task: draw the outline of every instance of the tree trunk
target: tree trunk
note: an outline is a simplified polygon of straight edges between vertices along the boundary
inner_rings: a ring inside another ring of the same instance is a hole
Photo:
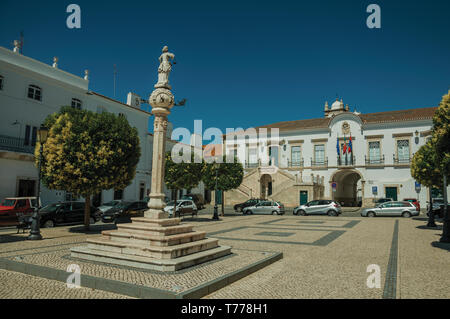
[[[443,232],[441,237],[440,242],[449,243],[450,241],[450,215],[448,210],[447,189],[447,172],[444,171],[443,178],[443,187],[444,207],[444,215],[443,228]]]
[[[221,191],[222,202],[221,209],[221,216],[224,216],[224,191]]]
[[[85,229],[88,230],[89,230],[90,222],[90,195],[86,195],[88,196],[85,196],[85,208],[84,221]]]
[[[432,188],[430,185],[429,190],[429,196],[430,198],[429,203],[428,216],[428,220],[427,227],[437,227],[437,225],[435,223],[435,217],[433,212],[432,201]]]

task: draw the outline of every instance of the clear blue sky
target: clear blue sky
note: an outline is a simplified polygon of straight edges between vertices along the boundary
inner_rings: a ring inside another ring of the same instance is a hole
[[[170,79],[176,99],[188,98],[186,107],[175,107],[170,117],[175,127],[183,126],[192,129],[194,119],[202,119],[204,127],[218,127],[224,131],[226,127],[249,127],[282,121],[322,117],[324,102],[333,103],[337,93],[352,108],[364,113],[432,106],[437,105],[450,86],[450,1],[377,1],[284,1],[213,0],[203,1],[190,0],[156,1],[88,1],[84,0],[58,1],[20,1],[2,0],[0,15],[0,45],[10,48],[22,29],[25,35],[24,55],[52,64],[52,56],[59,56],[59,68],[82,76],[84,68],[91,71],[90,89],[113,98],[113,65],[117,64],[118,74],[116,98],[125,102],[127,91],[133,91],[147,98],[157,80],[158,57],[163,45],[168,45],[171,52],[175,53],[177,62]],[[66,6],[71,3],[81,5],[81,30],[66,28]],[[372,2],[381,6],[381,29],[368,29],[366,25],[366,8]]]

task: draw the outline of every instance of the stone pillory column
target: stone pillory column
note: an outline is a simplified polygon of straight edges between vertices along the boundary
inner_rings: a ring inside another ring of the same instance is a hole
[[[168,52],[168,48],[164,47],[163,52],[159,58],[158,80],[149,99],[154,117],[154,129],[152,175],[150,199],[148,205],[149,209],[144,213],[144,217],[131,217],[132,223],[118,224],[116,230],[102,231],[101,238],[88,238],[88,247],[75,247],[71,249],[71,256],[96,262],[102,262],[147,269],[151,269],[163,271],[174,271],[201,263],[230,254],[231,247],[217,245],[219,240],[212,238],[206,238],[206,231],[194,231],[192,225],[181,224],[181,218],[168,218],[168,214],[163,211],[165,206],[163,189],[165,164],[165,147],[167,126],[168,122],[167,118],[174,103],[174,97],[168,80],[172,65],[170,61],[174,59],[174,55]]]
[[[165,206],[163,189],[165,165],[165,146],[167,127],[168,122],[167,117],[170,113],[170,109],[174,106],[174,97],[171,91],[171,87],[169,83],[169,77],[172,67],[171,61],[175,58],[174,54],[168,52],[168,47],[164,46],[159,60],[160,64],[158,68],[158,81],[154,86],[155,89],[150,96],[149,102],[152,107],[152,113],[154,116],[154,129],[153,152],[151,189],[150,200],[148,204],[149,210],[145,212],[145,217],[156,219],[164,219],[168,217],[168,213],[163,212]]]

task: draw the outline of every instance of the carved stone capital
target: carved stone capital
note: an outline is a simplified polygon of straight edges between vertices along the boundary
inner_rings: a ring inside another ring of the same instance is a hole
[[[154,114],[161,113],[166,113],[166,114],[170,113],[170,108],[172,108],[174,104],[174,97],[171,91],[165,88],[157,88],[151,94],[149,99],[149,103],[152,107],[152,111]]]

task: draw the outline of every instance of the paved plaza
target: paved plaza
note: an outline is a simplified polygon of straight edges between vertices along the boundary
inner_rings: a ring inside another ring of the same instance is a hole
[[[0,235],[0,279],[2,283],[0,298],[153,298],[171,298],[178,293],[184,298],[341,298],[450,298],[450,277],[447,273],[450,260],[450,244],[438,243],[442,230],[442,224],[438,222],[438,229],[426,229],[426,218],[423,214],[415,218],[361,218],[357,212],[350,212],[338,217],[318,216],[294,216],[289,213],[283,216],[243,215],[227,211],[220,221],[211,221],[209,212],[202,213],[196,218],[185,218],[182,222],[194,225],[195,230],[207,231],[207,237],[219,239],[221,245],[231,246],[233,254],[225,257],[176,272],[163,273],[71,259],[69,251],[72,246],[85,245],[85,238],[99,236],[101,229],[112,229],[113,225],[95,225],[89,234],[84,233],[81,226],[68,226],[42,230],[44,241],[25,241],[26,234],[16,234],[15,229],[1,229]],[[80,264],[82,278],[102,279],[101,283],[83,285],[81,289],[69,289],[64,281],[65,271],[69,264]],[[380,288],[367,288],[368,265],[379,265],[381,274]],[[47,272],[55,272],[55,280],[51,280]],[[148,289],[139,294],[134,292],[143,288]],[[235,278],[224,282],[221,278]]]

